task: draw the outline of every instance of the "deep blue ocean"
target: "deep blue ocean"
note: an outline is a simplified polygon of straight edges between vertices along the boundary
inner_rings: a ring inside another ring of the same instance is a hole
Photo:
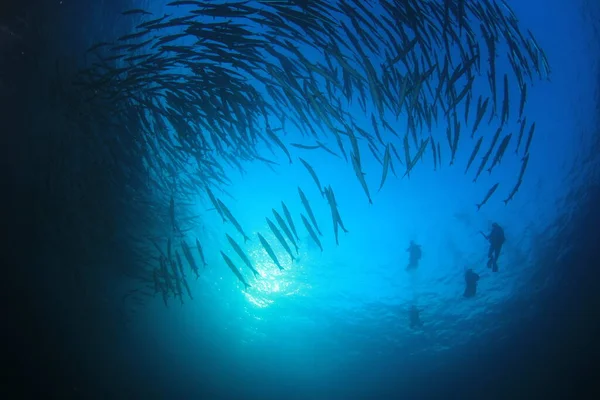
[[[350,162],[320,149],[303,149],[291,143],[316,143],[291,124],[279,133],[294,162],[275,143],[254,143],[257,153],[278,165],[238,157],[242,172],[231,162],[223,164],[222,175],[229,181],[222,192],[214,190],[251,239],[245,242],[233,223],[225,223],[200,185],[195,193],[165,192],[158,182],[145,183],[133,166],[137,143],[117,137],[115,157],[128,180],[123,185],[103,186],[116,176],[90,136],[94,128],[68,123],[67,115],[99,115],[94,102],[66,95],[65,83],[93,64],[88,47],[132,32],[145,16],[120,14],[125,10],[143,9],[155,15],[184,16],[188,8],[167,6],[168,0],[48,0],[8,1],[0,5],[0,160],[2,173],[2,238],[3,367],[0,389],[4,399],[243,399],[256,400],[455,399],[590,399],[599,394],[600,278],[598,257],[600,228],[600,1],[588,0],[481,1],[511,6],[522,32],[531,32],[547,57],[551,74],[527,80],[525,147],[530,124],[536,122],[525,175],[515,196],[505,204],[523,165],[523,153],[514,153],[519,129],[519,88],[511,74],[509,121],[503,131],[513,136],[501,164],[472,182],[483,152],[489,148],[500,114],[490,123],[486,113],[478,132],[485,140],[468,174],[464,171],[478,137],[470,137],[478,95],[490,92],[485,74],[474,75],[472,109],[468,124],[460,108],[463,131],[452,166],[444,116],[431,127],[419,126],[442,147],[441,163],[434,166],[429,146],[408,177],[397,160],[379,191],[383,165],[361,140],[362,170],[374,204],[370,204]],[[162,296],[151,277],[171,233],[169,201],[174,197],[175,218],[185,232],[171,240],[179,250],[182,239],[190,243],[200,269],[198,278],[186,269],[191,296]],[[276,221],[272,209],[284,216],[282,202],[291,211],[298,237],[292,260],[266,221]],[[313,167],[323,187],[330,184],[347,233],[340,228],[336,245],[330,207],[298,156]],[[487,266],[489,242],[485,238],[496,222],[506,234],[495,273]],[[320,228],[322,251],[305,228],[300,215],[308,215],[297,190],[304,192]],[[343,109],[373,134],[371,115],[356,102],[341,102]],[[502,75],[511,69],[503,46],[496,59],[498,98],[503,99]],[[226,234],[238,242],[260,275],[255,277],[232,248]],[[475,297],[464,297],[466,269],[479,275]],[[240,268],[250,287],[246,289],[225,263],[221,250]],[[417,269],[408,269],[411,241],[422,247]],[[198,174],[192,167],[170,173],[169,182]],[[283,270],[278,269],[256,234],[270,242]],[[399,152],[404,153],[403,141],[387,132],[384,141],[395,141]],[[334,135],[324,133],[321,140],[338,152]],[[201,243],[207,266],[202,266],[194,244]],[[412,0],[399,2],[418,7],[435,1]],[[301,48],[308,60],[319,60],[319,54]],[[478,211],[478,206],[496,183],[498,188]],[[419,311],[419,324],[411,324],[412,307]],[[258,36],[263,28],[248,23]],[[108,116],[121,117],[107,105]],[[159,161],[145,157],[145,167]],[[378,0],[363,2],[377,9]],[[471,14],[467,23],[480,27]]]

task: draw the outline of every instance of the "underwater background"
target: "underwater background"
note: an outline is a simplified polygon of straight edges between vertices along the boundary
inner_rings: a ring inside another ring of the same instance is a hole
[[[600,217],[600,3],[593,0],[508,1],[524,31],[531,30],[547,56],[552,74],[528,85],[526,115],[536,125],[526,173],[514,199],[504,204],[522,167],[522,157],[512,156],[516,138],[519,91],[511,88],[511,156],[492,173],[484,171],[476,183],[464,172],[475,143],[468,127],[455,151],[457,162],[450,167],[450,151],[445,150],[435,170],[429,149],[407,178],[399,162],[379,191],[382,166],[365,146],[362,153],[362,171],[370,189],[371,205],[349,161],[321,150],[290,147],[290,143],[310,143],[303,133],[291,125],[282,138],[294,162],[272,142],[254,144],[260,154],[278,165],[239,157],[242,171],[233,163],[223,164],[227,192],[218,194],[251,239],[246,242],[232,223],[224,223],[200,185],[196,197],[143,181],[134,171],[137,144],[115,134],[119,163],[104,162],[98,144],[70,115],[101,113],[64,94],[81,69],[91,66],[89,47],[129,33],[141,20],[121,12],[134,9],[183,17],[185,7],[167,7],[168,2],[38,0],[0,4],[0,123],[4,234],[2,255],[3,337],[5,367],[2,386],[4,398],[169,399],[438,399],[592,398],[597,371],[600,305],[597,258]],[[169,204],[173,197],[185,241],[202,243],[206,267],[192,248],[201,273],[187,272],[191,297],[168,293],[166,301],[151,279],[171,226]],[[284,203],[294,216],[299,248],[292,261],[266,222]],[[488,244],[479,232],[488,233],[494,221],[504,228],[506,238],[496,274],[486,267]],[[246,288],[229,269],[221,250],[242,267],[226,236],[235,237],[261,276],[241,268],[251,287]],[[330,185],[347,233],[340,229],[338,245],[333,233],[331,208],[298,156],[314,168],[323,186]],[[305,192],[321,230],[322,251],[305,229],[300,214],[307,215],[297,188]],[[371,116],[355,101],[342,106],[371,132]],[[475,298],[464,298],[466,267],[480,275]],[[423,254],[416,271],[407,271],[409,242],[419,243]],[[480,128],[486,151],[497,127],[485,117]],[[263,248],[257,232],[271,242],[282,265],[281,271]],[[441,118],[431,137],[446,146],[446,121]],[[127,184],[110,184],[115,166],[127,170]],[[485,76],[473,80],[474,100],[488,88]],[[411,328],[409,311],[415,305],[423,326]],[[477,206],[497,182],[499,189],[479,211]],[[182,168],[168,178],[173,181],[197,171]],[[120,111],[107,104],[101,115],[118,115]],[[505,59],[498,58],[499,68],[511,68]],[[323,136],[332,149],[336,147],[334,138]],[[498,73],[498,98],[502,97],[502,81]]]

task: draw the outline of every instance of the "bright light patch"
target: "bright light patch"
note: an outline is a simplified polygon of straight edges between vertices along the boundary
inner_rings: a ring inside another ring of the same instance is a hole
[[[244,292],[246,298],[255,306],[261,308],[265,308],[273,304],[278,297],[289,296],[298,292],[293,289],[293,281],[289,270],[281,271],[262,248],[258,247],[251,250],[248,254],[254,266],[261,276],[250,281],[251,288]],[[287,267],[282,261],[286,255],[282,254],[277,257],[281,257],[282,263],[285,269]]]
[[[258,297],[246,292],[245,294],[246,298],[250,301],[250,303],[259,308],[265,308],[272,304],[275,300],[270,300],[263,298]]]

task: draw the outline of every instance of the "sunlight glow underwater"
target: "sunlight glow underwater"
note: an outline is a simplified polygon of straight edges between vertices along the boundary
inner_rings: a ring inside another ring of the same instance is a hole
[[[505,192],[513,185],[522,162],[511,141],[510,155],[493,174],[484,172],[475,186],[463,170],[477,139],[464,134],[456,155],[456,165],[450,168],[450,154],[444,153],[443,165],[434,173],[429,152],[407,178],[390,173],[382,190],[376,192],[381,176],[381,166],[368,152],[366,142],[361,139],[358,146],[364,151],[363,168],[375,205],[370,206],[349,164],[327,154],[293,151],[294,163],[288,167],[285,155],[260,149],[280,164],[275,171],[265,165],[249,162],[243,175],[232,166],[223,170],[231,182],[226,204],[252,239],[242,247],[261,276],[256,279],[224,238],[226,232],[239,242],[240,236],[230,222],[224,225],[202,194],[192,199],[194,215],[200,215],[206,228],[197,234],[207,251],[208,267],[194,289],[199,298],[172,312],[214,328],[214,336],[226,336],[218,350],[199,345],[198,354],[223,351],[249,369],[256,360],[247,353],[283,354],[268,370],[275,376],[278,368],[323,362],[318,367],[334,376],[337,368],[355,368],[366,359],[375,360],[390,354],[411,357],[436,354],[481,340],[495,332],[511,328],[514,321],[502,312],[525,292],[535,273],[535,239],[549,228],[557,217],[556,201],[565,193],[563,165],[576,156],[577,146],[562,136],[572,122],[563,118],[564,102],[575,94],[559,92],[571,84],[572,66],[555,60],[552,83],[533,84],[528,90],[527,117],[538,126],[526,179],[514,201],[506,205],[496,197],[477,213],[475,206],[498,181]],[[297,197],[296,185],[305,191],[324,233],[322,254],[308,235],[301,235],[299,256],[293,263],[263,220],[272,208],[285,201],[297,222],[304,211]],[[350,232],[340,235],[339,247],[334,243],[329,210],[295,156],[304,157],[317,171],[323,185],[332,184],[341,215]],[[494,274],[485,268],[487,245],[478,232],[487,232],[494,220],[506,228],[507,242],[502,252],[500,273]],[[464,268],[470,266],[481,274],[477,298],[468,301],[462,297]],[[411,239],[423,246],[424,253],[418,272],[405,271],[408,256],[405,249]],[[370,103],[365,114],[355,102],[346,106],[360,126],[371,126],[370,114],[377,109]],[[247,291],[218,256],[220,249],[231,258],[251,286]],[[407,310],[413,304],[422,310],[423,329],[409,329]],[[260,243],[255,234],[263,233],[284,269],[280,271]],[[497,126],[483,122],[479,129],[484,138],[482,150],[488,147]],[[515,136],[519,127],[514,108],[504,133]],[[301,142],[306,139],[299,130],[287,129],[285,142]],[[445,142],[444,121],[434,125],[429,135]],[[480,78],[472,85],[475,93],[486,93],[486,79]],[[159,320],[171,311],[151,307],[150,317]],[[555,43],[554,32],[538,27],[546,36],[544,43]],[[516,104],[519,90],[510,86],[511,103]],[[394,127],[402,131],[407,122],[403,114]],[[535,311],[533,306],[520,310],[519,319]],[[500,72],[510,68],[505,59],[496,66]],[[223,302],[230,308],[229,314],[219,315]],[[178,337],[177,320],[168,338]],[[177,135],[170,125],[170,138],[177,143]],[[556,51],[549,47],[550,58],[559,58]],[[203,314],[212,307],[214,315]],[[182,177],[195,171],[184,171]],[[385,139],[395,140],[390,133]],[[257,341],[256,347],[246,346]]]

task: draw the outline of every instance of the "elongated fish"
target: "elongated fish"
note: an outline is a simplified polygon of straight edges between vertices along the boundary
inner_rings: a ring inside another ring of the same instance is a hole
[[[369,190],[365,178],[365,173],[361,170],[360,160],[355,153],[351,155],[352,163],[355,173],[355,174],[359,181],[368,199],[369,204],[373,204],[371,199]],[[309,215],[310,218],[310,212]],[[311,219],[312,221],[312,216]]]
[[[173,275],[175,279],[176,288],[177,294],[180,298],[181,303],[183,304],[182,289],[179,274],[175,260],[170,260],[171,271],[173,272]]]
[[[292,164],[292,159],[290,154],[287,148],[286,147],[272,129],[267,125],[266,130],[267,134],[284,152],[288,158],[289,159],[289,163]]]
[[[193,300],[193,297],[187,281],[184,276],[183,278],[182,276],[182,282],[184,286],[186,289],[186,291],[191,300]]]
[[[528,164],[529,157],[529,153],[527,153],[522,160],[522,164],[519,176],[519,180],[522,180],[526,169]]]
[[[465,170],[465,175],[473,162],[481,146],[483,140],[483,136],[481,136],[478,140],[472,152]]]
[[[187,5],[202,6],[203,4],[203,2],[199,1],[174,1],[169,3],[168,2],[167,6],[180,6]]]
[[[298,253],[298,247],[292,234],[289,228],[283,219],[278,212],[274,209],[272,209],[272,212],[279,225],[295,248],[297,255]]]
[[[518,180],[518,181],[513,188],[511,192],[507,198],[503,200],[504,204],[507,205],[513,198],[518,191],[522,182],[522,180]]]
[[[245,280],[242,274],[241,273],[233,263],[229,257],[222,251],[220,251],[221,254],[226,263],[239,280],[240,282],[244,284],[246,290],[247,289],[251,287]]]
[[[235,227],[239,233],[243,236],[245,244],[250,239],[245,233],[242,228],[238,221],[236,220],[230,211],[220,199],[217,199],[219,206],[223,213],[226,217]]]
[[[290,145],[294,147],[308,150],[317,149],[321,147],[320,145],[306,145],[298,143],[291,143]]]
[[[270,245],[266,239],[259,233],[257,233],[259,240],[266,251],[275,264],[280,270],[284,269],[281,265],[275,253]]]
[[[504,74],[504,95],[502,108],[501,121],[501,125],[504,126],[508,120],[509,116],[509,99],[508,82],[508,78],[507,74]]]
[[[491,187],[485,197],[481,203],[476,205],[477,207],[478,212],[484,204],[485,205],[489,199],[494,193],[498,187],[499,183],[496,183]]]
[[[475,133],[485,114],[488,106],[489,100],[487,97],[483,103],[478,103],[477,107],[477,111],[476,118],[472,131],[471,137],[473,138]],[[481,98],[478,99],[481,100]]]
[[[322,196],[324,195],[323,190],[317,175],[311,165],[303,159],[299,157],[299,159],[304,166],[308,171],[315,182]]]
[[[267,216],[266,220],[269,227],[273,233],[279,241],[282,246],[290,256],[293,262],[295,258],[289,246],[279,230],[278,229],[268,217]]]
[[[117,39],[119,41],[125,41],[136,38],[141,37],[145,35],[151,31],[149,30],[144,30],[144,31],[126,35],[122,36]]]
[[[320,148],[321,148],[332,155],[337,157],[340,158],[340,156],[336,153],[334,152],[330,149],[323,143],[319,141],[317,141],[318,144]]]
[[[454,134],[451,149],[451,158],[450,165],[453,165],[454,163],[455,158],[459,140],[460,136],[460,124],[457,119],[456,113],[453,114],[454,118]]]
[[[226,236],[229,242],[238,255],[242,260],[254,274],[256,278],[261,276],[260,275],[258,271],[253,267],[251,262],[245,253],[237,243],[230,235],[226,234]]]
[[[334,192],[330,185],[329,185],[325,188],[328,202],[333,208],[335,212],[335,215],[337,222],[344,232],[347,233],[349,232],[345,227],[343,223],[337,207],[337,201],[336,201]]]
[[[220,207],[219,203],[214,195],[208,186],[203,187],[215,209],[221,217],[223,222],[226,222],[226,219]]]
[[[291,214],[288,209],[284,202],[282,200],[281,205],[282,203],[282,208],[288,224],[292,231],[297,241],[299,239]]]
[[[390,145],[390,147],[396,158],[400,163],[402,165],[404,165],[404,163],[402,159],[399,155],[393,143],[389,143]]]
[[[378,125],[375,118],[375,116],[372,112],[371,116],[371,120],[374,132],[375,132],[376,136],[382,145],[385,145],[382,139],[380,134]]]
[[[169,211],[169,215],[172,226],[173,231],[176,231],[175,215],[175,211],[174,200],[173,196],[171,196],[170,201]]]
[[[198,250],[201,260],[203,264],[204,268],[206,268],[207,263],[206,263],[202,247],[198,239],[196,237],[196,246]]]
[[[413,159],[407,167],[407,169],[403,177],[408,176],[409,176],[410,172],[421,158],[427,146],[430,139],[429,136],[426,140],[421,140],[421,143],[419,148]]]
[[[321,233],[309,203],[305,195],[301,189],[302,188],[298,187],[298,191],[302,202],[315,228],[320,236],[322,236],[322,233]]]
[[[324,188],[326,195],[331,211],[336,245],[339,245],[338,236],[338,226],[342,228],[346,234],[348,231],[344,226],[338,211],[336,202],[333,191],[330,185]]]
[[[378,151],[375,146],[370,143],[369,142],[368,147],[372,154],[379,164],[383,166],[383,163],[379,156]]]
[[[490,174],[495,166],[501,162],[504,153],[509,143],[512,136],[512,132],[504,137],[497,151],[492,164],[488,170]]]
[[[390,146],[391,145],[387,144],[384,156],[383,167],[382,177],[378,191],[380,191],[382,188],[385,182],[388,173],[390,162]]]
[[[329,189],[326,186],[325,191],[326,189],[326,195],[330,206],[332,217],[334,232],[335,239],[336,243],[336,245],[339,245],[338,234],[339,230],[338,229],[338,222],[336,213],[335,204],[330,199]]]
[[[521,97],[519,111],[519,117],[518,122],[522,121],[523,117],[524,108],[526,103],[527,93],[527,84],[523,83],[521,87]]]
[[[535,121],[531,126],[529,132],[527,141],[525,146],[524,153],[525,155],[529,154],[529,149],[531,144],[535,129]]]
[[[198,279],[199,275],[199,271],[189,247],[187,243],[183,240],[182,239],[181,244],[184,255],[186,258],[191,268],[195,274]]]
[[[138,14],[147,15],[151,15],[153,14],[142,9],[131,9],[120,13],[123,15],[131,15]]]
[[[527,118],[526,117],[521,120],[521,122],[517,145],[515,150],[515,154],[518,154],[519,148],[521,144],[525,128],[527,122]]]
[[[464,121],[466,126],[468,123],[468,119],[471,106],[470,107],[471,100],[471,96],[472,98],[471,92],[469,92],[466,98],[465,109]]]
[[[408,135],[405,135],[403,141],[404,148],[405,158],[406,171],[405,176],[408,176],[410,179],[410,167],[412,163],[410,156],[410,151],[409,146]]]
[[[320,241],[318,237],[310,224],[306,218],[303,214],[301,214],[301,218],[306,228],[313,240],[319,247],[322,252],[324,250],[323,249]]]
[[[484,169],[491,154],[493,150],[494,149],[502,129],[502,127],[499,127],[493,137],[492,142],[488,150],[485,154],[483,158],[473,182],[477,182],[476,181]]]

